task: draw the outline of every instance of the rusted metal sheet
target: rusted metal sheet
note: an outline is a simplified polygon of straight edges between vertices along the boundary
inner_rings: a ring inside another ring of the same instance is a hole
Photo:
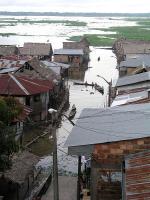
[[[126,200],[150,200],[150,151],[146,151],[141,153],[130,155],[132,156],[128,156],[125,161],[125,192]]]

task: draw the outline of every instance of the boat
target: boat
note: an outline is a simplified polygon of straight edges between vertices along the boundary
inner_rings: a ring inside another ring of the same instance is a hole
[[[99,91],[103,96],[104,92],[104,88],[103,87],[98,85],[99,84],[95,84],[95,86],[94,86],[97,91]]]
[[[75,82],[72,84],[76,85],[80,85],[91,86],[93,87],[94,85],[93,81],[91,84],[86,82]]]
[[[73,119],[76,113],[76,108],[74,104],[73,105],[70,112],[68,117],[69,119]]]

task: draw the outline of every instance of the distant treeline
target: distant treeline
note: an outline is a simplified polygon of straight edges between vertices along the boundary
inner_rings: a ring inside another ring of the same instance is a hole
[[[81,13],[65,12],[12,12],[4,11],[0,11],[0,15],[11,16],[75,16],[92,17],[150,17],[150,13],[83,13],[79,12]]]

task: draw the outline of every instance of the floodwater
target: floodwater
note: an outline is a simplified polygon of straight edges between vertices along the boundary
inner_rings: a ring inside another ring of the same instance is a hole
[[[129,22],[124,20],[120,18],[112,20],[109,20],[109,18],[95,17],[38,17],[13,17],[19,19],[28,19],[39,20],[43,19],[58,20],[65,20],[80,21],[87,22],[87,26],[83,27],[67,26],[61,23],[57,24],[54,23],[50,24],[17,24],[16,26],[12,26],[0,27],[0,33],[15,33],[19,35],[4,37],[0,37],[0,44],[15,44],[19,46],[22,46],[24,42],[51,42],[54,48],[62,48],[62,42],[66,41],[70,36],[73,36],[85,34],[102,33],[102,31],[95,29],[100,28],[107,28],[113,26],[117,26],[134,25],[134,22]],[[90,47],[91,51],[90,56],[89,69],[84,73],[84,77],[82,73],[82,80],[86,81],[89,83],[93,82],[105,87],[104,88],[104,95],[103,95],[91,87],[73,85],[74,80],[69,80],[68,85],[70,85],[70,106],[75,105],[77,109],[76,118],[80,115],[82,109],[87,108],[101,108],[107,106],[108,92],[108,84],[102,79],[96,76],[99,74],[104,77],[108,81],[117,79],[116,60],[115,56],[111,50],[95,47]],[[58,145],[58,156],[59,168],[60,172],[75,173],[77,172],[77,158],[72,157],[67,155],[67,149],[63,147],[66,140],[72,129],[72,126],[64,117],[61,128],[57,129]],[[45,165],[48,160],[47,156],[45,159]],[[98,61],[98,57],[100,57],[100,61]],[[40,145],[40,152],[42,148]]]
[[[71,107],[74,103],[76,105],[77,111],[74,121],[75,123],[77,116],[78,118],[81,112],[84,108],[96,108],[98,109],[107,106],[108,101],[108,84],[102,79],[96,76],[98,75],[98,74],[105,78],[109,82],[112,78],[114,83],[116,82],[117,76],[116,63],[116,59],[114,55],[111,50],[103,49],[102,49],[91,47],[90,59],[91,59],[90,63],[89,64],[90,68],[85,72],[84,83],[86,80],[89,84],[93,82],[98,84],[104,87],[104,95],[103,95],[91,87],[89,87],[73,85],[73,80],[69,81],[70,87],[70,103]],[[68,172],[76,173],[77,171],[77,158],[74,158],[70,156],[65,155],[65,151],[67,155],[67,150],[64,146],[65,142],[73,127],[72,126],[68,121],[64,118],[61,128],[57,130],[58,144],[58,151],[59,169]],[[96,60],[100,55],[100,61]]]

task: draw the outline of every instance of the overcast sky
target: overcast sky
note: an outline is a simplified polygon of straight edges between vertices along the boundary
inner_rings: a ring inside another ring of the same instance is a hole
[[[3,11],[39,11],[44,12],[42,11],[56,12],[54,11],[63,12],[134,12],[132,13],[138,12],[142,12],[142,13],[146,12],[150,12],[150,0],[0,0],[0,10]]]

